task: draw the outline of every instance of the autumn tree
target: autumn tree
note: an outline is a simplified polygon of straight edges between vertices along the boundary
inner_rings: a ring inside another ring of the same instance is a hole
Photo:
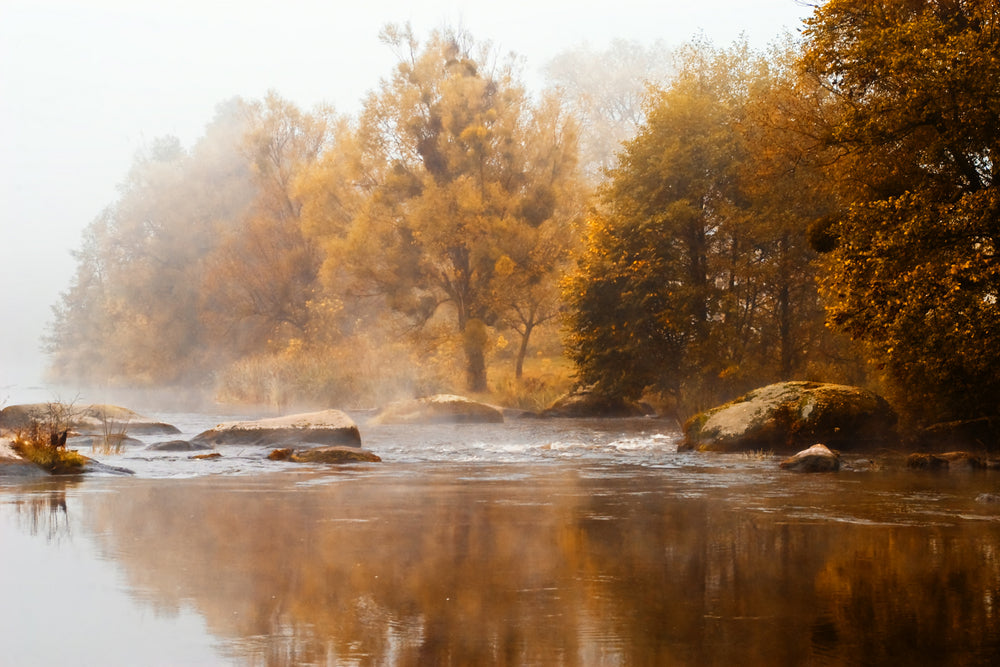
[[[358,123],[356,158],[330,154],[328,161],[351,164],[353,172],[346,190],[343,183],[320,184],[316,195],[347,215],[329,215],[306,224],[328,249],[326,271],[350,277],[350,293],[377,297],[416,327],[447,316],[461,340],[468,388],[478,392],[487,388],[486,361],[489,327],[498,326],[521,305],[548,299],[537,286],[553,281],[572,235],[565,232],[573,224],[578,206],[567,202],[575,195],[576,125],[552,99],[533,105],[519,81],[512,62],[499,62],[486,44],[476,44],[467,33],[451,30],[438,30],[422,45],[408,28],[389,27],[383,32],[383,40],[396,50],[400,60],[394,71],[366,101]],[[528,315],[523,330],[525,346],[539,315]],[[535,250],[544,246],[550,253],[541,258]]]
[[[565,294],[571,305],[568,344],[583,382],[606,394],[636,397],[649,388],[673,397],[684,414],[768,380],[786,379],[807,371],[816,337],[813,333],[821,322],[804,222],[824,206],[817,173],[793,150],[780,149],[783,129],[771,121],[778,114],[773,107],[788,88],[783,71],[741,43],[724,52],[700,43],[685,50],[680,72],[669,87],[650,94],[645,122],[636,138],[626,143],[590,221],[586,249]]]
[[[76,255],[78,264],[73,283],[54,308],[54,320],[47,340],[54,379],[139,386],[206,379],[206,361],[216,354],[202,327],[200,290],[206,267],[203,259],[212,251],[228,222],[242,215],[252,196],[250,174],[236,147],[245,129],[235,103],[221,104],[216,118],[208,127],[205,135],[190,152],[182,148],[178,139],[166,136],[140,152],[120,190],[120,197],[89,225],[84,234],[84,243]]]
[[[815,126],[827,145],[842,151],[840,184],[846,206],[825,220],[816,233],[821,248],[830,250],[824,288],[831,322],[868,346],[871,356],[898,390],[901,405],[908,406],[920,422],[994,415],[1000,402],[1000,303],[1000,263],[996,260],[1000,233],[1000,197],[997,190],[997,157],[1000,150],[1000,12],[994,0],[828,0],[807,20],[805,68],[837,101]]]
[[[252,176],[255,194],[245,213],[234,221],[222,236],[217,247],[209,258],[203,293],[205,319],[216,337],[227,339],[236,356],[282,347],[292,340],[309,338],[313,333],[310,326],[322,299],[317,290],[317,275],[323,259],[321,250],[313,239],[303,233],[301,218],[302,203],[294,190],[296,179],[332,145],[333,130],[338,120],[330,108],[322,107],[307,113],[271,91],[263,101],[239,101],[239,107],[247,128],[238,145]]]

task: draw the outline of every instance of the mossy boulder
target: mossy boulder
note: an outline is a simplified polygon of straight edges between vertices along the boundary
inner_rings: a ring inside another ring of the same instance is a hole
[[[502,411],[497,407],[471,400],[461,396],[446,394],[440,394],[423,398],[401,401],[384,406],[370,421],[371,424],[427,424],[450,423],[502,423],[504,419]]]
[[[858,450],[893,445],[898,441],[895,432],[896,415],[885,399],[865,389],[850,386],[822,383],[794,381],[778,383],[757,389],[735,400],[697,415],[684,425],[685,440],[679,449],[686,450],[734,452],[762,449],[793,453],[816,442],[822,442],[839,450]]]
[[[195,436],[190,442],[192,447],[229,445],[282,447],[304,445],[322,446],[339,445],[361,447],[361,438],[357,426],[349,416],[338,410],[323,411],[250,421],[230,422],[220,424]]]

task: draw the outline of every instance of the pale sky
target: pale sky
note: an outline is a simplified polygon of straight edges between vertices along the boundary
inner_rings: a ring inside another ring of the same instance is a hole
[[[41,335],[51,318],[50,307],[69,284],[76,265],[69,252],[79,246],[82,229],[115,199],[117,184],[123,180],[137,150],[155,138],[172,133],[190,148],[213,116],[216,104],[232,97],[261,98],[270,88],[304,108],[326,101],[342,112],[355,113],[364,94],[391,72],[394,56],[377,38],[383,24],[411,22],[419,37],[442,25],[461,25],[478,40],[489,40],[503,52],[514,51],[525,59],[524,75],[529,84],[540,82],[539,70],[556,54],[584,43],[597,51],[616,38],[678,45],[701,33],[718,45],[727,45],[745,32],[753,44],[762,47],[785,31],[794,33],[811,10],[798,0],[619,0],[607,3],[578,0],[360,0],[348,3],[337,0],[0,0],[0,404],[5,398],[5,387],[40,382],[45,360],[39,349]]]

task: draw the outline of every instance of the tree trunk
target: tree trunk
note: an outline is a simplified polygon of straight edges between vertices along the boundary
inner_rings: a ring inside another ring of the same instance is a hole
[[[467,321],[463,335],[463,344],[466,360],[466,379],[467,389],[471,392],[484,392],[488,390],[486,363],[486,346],[488,339],[487,327],[481,320],[474,319]]]
[[[518,381],[523,377],[523,363],[527,353],[530,336],[533,329],[533,325],[525,324],[525,329],[522,335],[518,352],[516,359],[515,370],[515,377]]]

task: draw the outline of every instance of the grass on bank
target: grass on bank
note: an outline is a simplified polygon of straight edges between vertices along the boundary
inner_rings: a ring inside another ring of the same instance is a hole
[[[72,474],[81,472],[87,460],[75,450],[68,450],[64,447],[53,447],[54,435],[66,431],[68,410],[72,409],[72,405],[67,408],[59,404],[49,404],[49,416],[44,421],[32,420],[28,426],[15,431],[12,440],[12,447],[19,455],[41,467],[52,474]]]
[[[72,474],[81,472],[86,462],[86,458],[80,455],[77,451],[54,447],[47,442],[41,440],[25,439],[19,436],[14,438],[12,445],[13,449],[21,456],[53,474]]]

